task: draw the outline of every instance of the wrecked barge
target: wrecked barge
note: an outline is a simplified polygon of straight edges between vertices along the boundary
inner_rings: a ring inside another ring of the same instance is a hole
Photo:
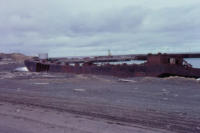
[[[145,54],[135,55],[130,55],[108,56],[98,56],[94,57],[76,58],[47,58],[49,57],[43,58],[35,57],[31,59],[25,60],[25,64],[29,71],[36,72],[55,72],[68,73],[85,74],[89,74],[110,75],[120,77],[129,77],[148,76],[157,77],[178,76],[200,78],[200,68],[193,68],[191,64],[187,63],[183,58],[200,58],[200,54],[163,54],[159,53],[157,54],[151,54],[143,55]],[[145,62],[140,64],[128,63],[134,60],[141,60]]]

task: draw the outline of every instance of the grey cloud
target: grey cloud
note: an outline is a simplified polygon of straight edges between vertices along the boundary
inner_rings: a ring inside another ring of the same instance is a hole
[[[118,10],[113,10],[105,11],[101,13],[96,16],[87,16],[81,17],[83,16],[78,16],[73,22],[73,23],[68,25],[70,25],[70,30],[73,32],[78,34],[83,33],[83,34],[92,33],[112,32],[116,33],[117,32],[136,32],[139,28],[141,25],[144,18],[147,13],[145,9],[143,9],[136,7],[129,7],[124,9]]]
[[[161,3],[156,0],[154,0],[148,5],[146,0],[141,0],[141,2],[137,2],[130,0],[126,2],[119,0],[116,3],[104,1],[100,2],[91,2],[91,0],[87,0],[78,4],[68,1],[61,0],[61,2],[49,1],[44,0],[43,2],[36,1],[26,2],[22,0],[18,3],[12,4],[10,8],[0,5],[0,50],[8,52],[22,52],[28,54],[34,54],[42,52],[49,52],[51,56],[82,55],[94,55],[105,54],[109,48],[113,54],[147,53],[150,52],[188,52],[188,50],[195,51],[200,51],[199,43],[200,25],[200,9],[195,5],[197,1],[193,0],[188,4],[190,2],[183,3],[179,6],[178,2],[163,2],[167,4],[153,5],[153,3]],[[5,1],[3,2],[9,4],[9,2]],[[89,3],[93,3],[94,5],[89,5]],[[192,47],[189,49],[186,47]]]

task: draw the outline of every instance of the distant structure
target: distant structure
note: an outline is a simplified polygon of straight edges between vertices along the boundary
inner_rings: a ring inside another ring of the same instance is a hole
[[[48,53],[39,53],[38,55],[39,59],[48,59]]]
[[[112,56],[111,51],[112,50],[108,49],[108,56]]]

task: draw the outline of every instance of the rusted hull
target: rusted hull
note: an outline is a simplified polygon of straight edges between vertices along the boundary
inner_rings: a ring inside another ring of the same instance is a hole
[[[199,78],[200,76],[200,69],[182,66],[170,65],[162,64],[164,65],[148,64],[144,64],[138,65],[134,64],[130,65],[127,64],[117,65],[106,64],[101,66],[94,65],[85,65],[81,66],[77,65],[73,66],[68,65],[50,64],[40,63],[28,60],[27,61],[26,59],[25,64],[29,70],[29,71],[36,72],[55,72],[68,73],[85,74],[89,74],[108,75],[120,77],[129,77],[148,76],[157,77],[176,76],[190,77]]]

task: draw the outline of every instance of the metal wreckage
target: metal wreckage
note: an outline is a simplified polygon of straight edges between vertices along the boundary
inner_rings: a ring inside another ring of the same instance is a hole
[[[131,55],[99,56],[92,57],[74,58],[48,58],[48,55],[41,55],[38,57],[34,57],[28,60],[25,60],[25,64],[29,71],[36,72],[55,72],[68,73],[85,74],[89,74],[110,75],[120,77],[133,77],[144,76],[161,77],[176,76],[200,78],[200,68],[193,68],[191,64],[188,63],[183,59],[188,58],[200,58],[200,53],[167,54],[157,53],[159,54],[143,54]],[[143,63],[137,64],[133,63],[134,60],[144,61]]]

